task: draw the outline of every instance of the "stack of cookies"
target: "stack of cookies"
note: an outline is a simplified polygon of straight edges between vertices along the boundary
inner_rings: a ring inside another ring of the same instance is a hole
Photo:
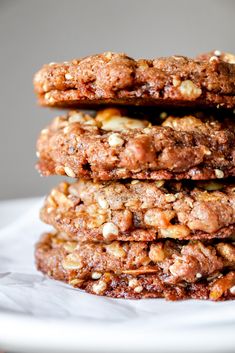
[[[233,178],[235,174],[235,120],[233,110],[235,106],[235,56],[216,51],[194,59],[178,56],[148,60],[135,60],[123,54],[106,53],[68,62],[45,65],[35,76],[34,83],[39,102],[43,106],[72,109],[63,116],[56,117],[49,126],[41,132],[37,143],[38,159],[37,167],[42,175],[66,175],[77,180],[73,182],[62,182],[50,192],[41,211],[41,219],[55,228],[54,232],[43,235],[36,247],[36,261],[38,269],[53,278],[67,282],[73,286],[94,294],[127,298],[157,298],[162,297],[172,300],[191,298],[218,300],[235,299],[235,184]]]

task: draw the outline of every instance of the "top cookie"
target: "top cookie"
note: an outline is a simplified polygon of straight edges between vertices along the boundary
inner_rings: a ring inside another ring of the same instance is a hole
[[[34,87],[40,104],[45,106],[58,107],[94,108],[100,105],[159,106],[190,106],[235,108],[235,55],[215,51],[201,55],[195,59],[179,56],[174,56],[149,60],[144,59],[136,60],[123,54],[108,52],[62,63],[51,63],[42,67],[36,74],[34,78]]]

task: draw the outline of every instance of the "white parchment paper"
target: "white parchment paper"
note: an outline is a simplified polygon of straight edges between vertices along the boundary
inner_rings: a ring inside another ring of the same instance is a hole
[[[170,302],[162,300],[120,300],[93,296],[72,288],[65,284],[46,278],[34,268],[34,245],[42,232],[51,229],[39,221],[38,213],[43,199],[28,200],[5,202],[0,203],[0,345],[15,349],[16,344],[32,349],[39,334],[35,332],[37,324],[41,327],[42,338],[36,343],[39,350],[47,344],[48,349],[59,351],[69,347],[79,352],[79,347],[84,351],[92,351],[92,344],[95,351],[126,351],[142,351],[144,343],[145,351],[156,351],[156,347],[161,351],[188,351],[190,343],[191,351],[203,344],[204,350],[215,351],[221,349],[221,339],[227,341],[222,350],[233,351],[235,347],[235,338],[233,333],[235,328],[235,301],[218,303],[198,301]],[[61,329],[64,334],[51,341],[47,336],[47,325],[52,323],[59,333]],[[30,338],[28,331],[26,343],[24,328],[19,326],[20,321],[32,331]],[[66,335],[71,335],[74,329],[79,340],[72,343]],[[98,347],[94,342],[105,334],[106,339],[101,341]],[[122,349],[120,337],[125,337],[126,343]],[[9,327],[15,327],[8,338]],[[175,347],[172,342],[175,340],[180,340]],[[93,332],[93,338],[85,339],[85,335],[91,336]],[[128,340],[132,341],[132,346],[127,344]],[[110,339],[115,337],[116,344]],[[195,340],[196,334],[200,337]],[[82,338],[79,333],[83,332]],[[34,336],[34,340],[29,339]]]

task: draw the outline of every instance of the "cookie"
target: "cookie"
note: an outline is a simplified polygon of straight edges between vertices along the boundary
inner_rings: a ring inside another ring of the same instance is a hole
[[[135,60],[124,54],[107,52],[102,54],[95,55],[62,63],[53,63],[46,65],[35,74],[34,81],[34,87],[40,104],[45,106],[58,107],[92,108],[102,105],[159,106],[183,106],[220,107],[233,108],[235,104],[235,64],[223,60],[224,56],[216,56],[216,60],[212,59],[206,55],[196,59],[192,59],[181,56],[174,56],[149,60]]]
[[[229,242],[216,242],[204,243],[197,241],[184,243],[170,240],[147,243],[143,242],[128,242],[90,243],[81,243],[68,241],[65,234],[50,233],[44,235],[36,247],[35,253],[37,268],[51,277],[56,279],[65,281],[76,287],[84,289],[93,294],[130,298],[164,297],[171,300],[191,298],[205,299],[209,298],[215,300],[234,298],[235,274],[233,270],[235,265],[235,246]]]
[[[53,189],[46,199],[40,214],[42,221],[54,226],[58,230],[67,233],[71,239],[81,241],[108,241],[112,240],[137,241],[150,241],[161,238],[170,238],[183,240],[188,239],[201,239],[224,238],[232,236],[235,230],[235,187],[233,183],[197,182],[169,182],[165,181],[150,182],[144,181],[96,183],[90,181],[80,180],[72,184],[64,183]]]
[[[235,175],[235,120],[225,115],[220,117],[220,121],[214,116],[199,114],[183,116],[169,116],[165,119],[161,119],[164,114],[150,116],[147,120],[130,117],[129,113],[114,109],[106,109],[97,113],[95,117],[76,111],[70,112],[65,116],[57,117],[47,129],[42,130],[37,143],[37,148],[39,160],[37,166],[42,175],[51,175],[56,174],[79,178],[92,178],[96,180],[113,180],[130,178],[135,179],[189,179],[198,180],[218,178],[222,178]]]

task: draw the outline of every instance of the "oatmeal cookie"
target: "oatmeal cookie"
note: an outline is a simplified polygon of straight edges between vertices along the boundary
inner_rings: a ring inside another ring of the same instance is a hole
[[[233,183],[225,182],[207,182],[141,181],[135,180],[131,182],[111,182],[97,183],[90,181],[80,180],[72,184],[61,182],[58,187],[54,188],[48,196],[41,211],[41,220],[53,226],[58,230],[66,232],[71,239],[82,241],[108,241],[112,240],[137,241],[150,241],[161,238],[186,239],[206,239],[231,237],[235,231],[235,187]]]
[[[233,299],[235,294],[235,273],[234,269],[235,263],[235,248],[233,243],[227,242],[213,242],[205,243],[198,241],[181,242],[169,240],[154,242],[128,242],[86,243],[72,242],[68,240],[65,234],[50,233],[44,235],[36,247],[36,261],[38,269],[53,278],[67,282],[75,287],[84,289],[90,293],[115,297],[134,298],[163,297],[172,300],[191,298],[216,300]]]
[[[179,56],[163,57],[150,60],[143,59],[136,60],[124,54],[107,52],[102,54],[95,55],[62,63],[52,63],[45,65],[34,76],[34,87],[40,104],[45,106],[58,107],[94,108],[100,105],[159,106],[173,106],[221,107],[231,108],[235,107],[235,69],[234,62],[225,60],[223,55],[214,56],[202,55],[195,59]]]
[[[96,180],[113,180],[130,178],[135,179],[192,179],[196,180],[222,178],[235,175],[235,119],[230,119],[226,115],[218,117],[198,113],[193,115],[181,116],[169,116],[165,118],[163,114],[151,116],[147,119],[139,119],[131,117],[127,113],[117,109],[106,109],[97,113],[94,117],[84,113],[73,111],[64,116],[56,117],[48,128],[42,130],[37,143],[37,152],[39,159],[37,166],[38,170],[44,175],[56,174],[79,178],[92,178]]]

